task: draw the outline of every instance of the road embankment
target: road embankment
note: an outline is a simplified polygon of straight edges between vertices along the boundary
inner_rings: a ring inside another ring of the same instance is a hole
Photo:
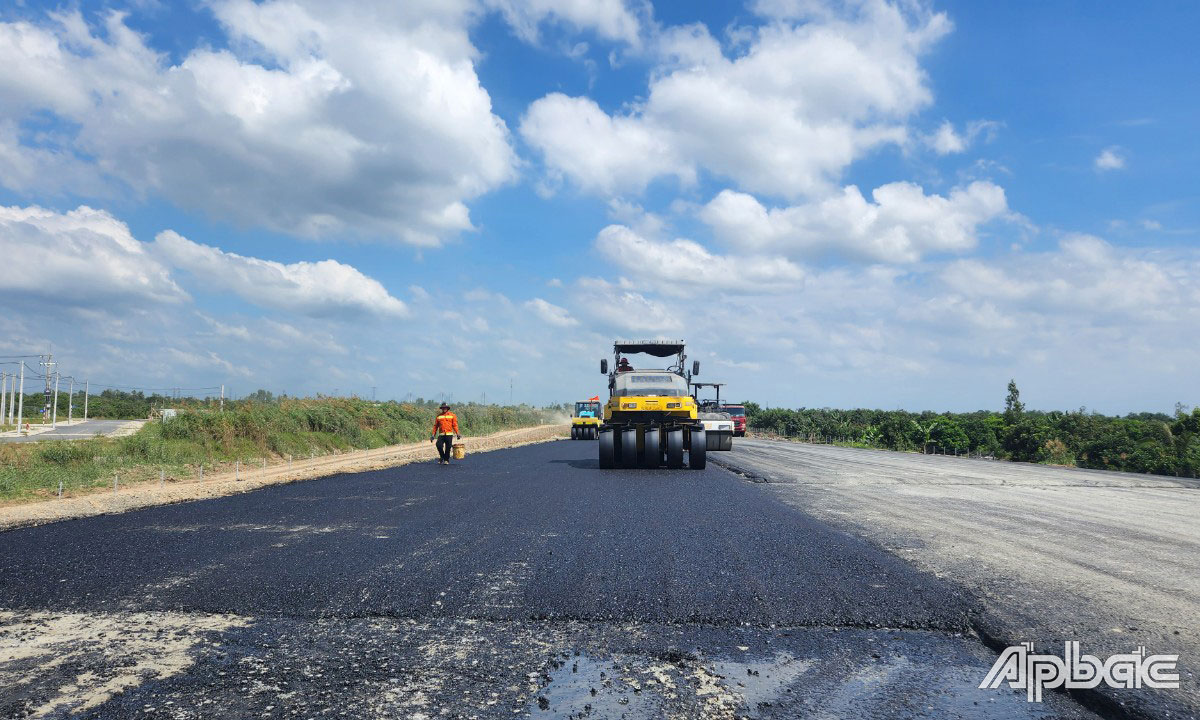
[[[82,517],[123,512],[150,506],[213,498],[251,491],[266,486],[314,479],[336,474],[368,471],[436,459],[436,449],[430,442],[420,442],[317,457],[311,460],[277,461],[264,467],[247,465],[235,471],[209,475],[198,481],[149,482],[78,496],[38,501],[0,508],[0,531]],[[566,437],[569,431],[568,425],[542,425],[465,438],[468,454],[514,447]]]

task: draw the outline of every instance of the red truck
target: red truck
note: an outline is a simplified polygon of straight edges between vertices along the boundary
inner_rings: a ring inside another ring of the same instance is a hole
[[[725,404],[721,406],[721,411],[729,414],[734,424],[734,437],[744,437],[746,433],[746,413],[744,405],[738,404]]]

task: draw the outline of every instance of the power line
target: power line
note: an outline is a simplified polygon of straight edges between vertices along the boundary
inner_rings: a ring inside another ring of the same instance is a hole
[[[126,386],[105,384],[97,383],[97,387],[109,389],[143,391],[148,392],[152,391],[167,395],[172,395],[179,392],[219,391],[221,386],[212,386],[192,388],[185,388],[176,386],[156,388],[157,387],[137,386]]]

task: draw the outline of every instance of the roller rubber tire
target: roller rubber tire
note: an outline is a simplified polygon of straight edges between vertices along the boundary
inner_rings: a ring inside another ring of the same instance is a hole
[[[571,429],[571,440],[579,440],[579,434],[580,428],[573,426]]]
[[[620,467],[627,469],[637,468],[638,464],[637,439],[637,429],[624,429],[621,433],[619,453],[619,461]]]
[[[662,454],[660,442],[660,436],[661,430],[656,428],[646,430],[644,434],[644,446],[643,465],[649,469],[656,469],[661,466]]]
[[[599,433],[599,441],[598,445],[599,451],[599,465],[601,469],[611,469],[615,467],[615,439],[613,430],[607,430]]]
[[[705,431],[702,429],[695,429],[689,431],[691,435],[688,462],[689,469],[700,470],[705,469],[706,465],[707,451],[707,440]]]
[[[678,428],[666,431],[666,463],[668,468],[678,469],[683,467],[683,430]]]
[[[593,426],[589,428],[587,440],[595,440],[597,437],[597,428]]]

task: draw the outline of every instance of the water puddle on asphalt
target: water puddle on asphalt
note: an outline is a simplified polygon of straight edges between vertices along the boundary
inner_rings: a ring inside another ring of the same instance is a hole
[[[674,658],[669,662],[634,655],[616,655],[603,660],[582,655],[552,661],[550,669],[539,676],[544,683],[532,700],[530,709],[535,716],[549,718],[625,717],[630,718],[658,716],[665,712],[689,710],[701,717],[732,717],[737,710],[766,707],[789,691],[790,686],[813,665],[811,661],[798,659],[787,653],[778,653],[773,656],[744,662],[731,659],[710,661],[688,656]]]
[[[604,658],[560,653],[540,672],[529,672],[530,692],[527,710],[532,717],[561,719],[679,717],[722,719],[743,718],[760,719],[805,716],[823,720],[850,717],[951,717],[969,719],[1043,720],[1054,717],[1092,717],[1086,711],[1062,713],[1061,698],[1043,705],[1026,703],[1022,692],[983,692],[976,686],[985,669],[973,664],[916,662],[902,653],[866,653],[856,661],[801,658],[789,652],[757,653],[741,647],[717,657],[672,652],[660,657],[618,653]]]
[[[746,662],[724,661],[714,662],[710,666],[715,673],[722,678],[722,685],[729,692],[738,695],[746,707],[753,708],[773,702],[786,693],[793,684],[814,664],[811,660],[797,659],[787,653],[780,652],[772,658]]]
[[[631,676],[630,659],[617,657],[603,662],[581,654],[567,659],[562,665],[548,673],[549,681],[530,703],[536,716],[548,718],[580,718],[647,717],[662,704],[643,691],[642,683]]]

